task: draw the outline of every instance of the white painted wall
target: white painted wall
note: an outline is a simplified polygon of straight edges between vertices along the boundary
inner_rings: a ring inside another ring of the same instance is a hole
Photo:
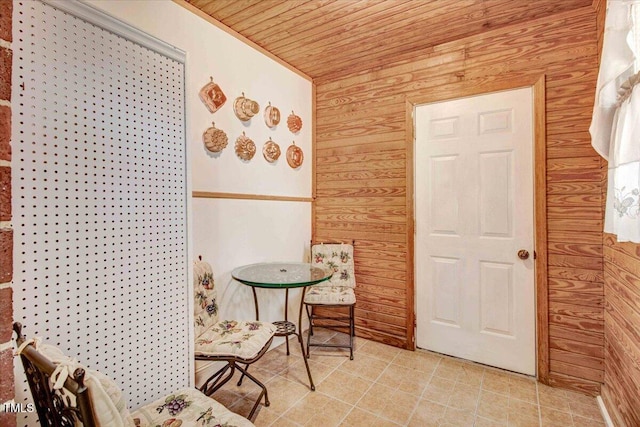
[[[312,83],[171,1],[148,1],[144,0],[116,1],[93,0],[88,3],[186,52],[186,128],[191,190],[311,197],[311,139]],[[306,261],[311,233],[311,218],[310,203],[269,201],[192,199],[192,231],[191,254],[200,255],[213,266],[220,300],[222,318],[254,319],[253,300],[250,289],[230,279],[231,270],[239,265],[267,261]],[[284,305],[284,291],[263,291],[259,292],[261,320],[282,320]],[[198,97],[198,92],[211,76],[227,96],[226,104],[214,114],[209,113]],[[205,150],[201,135],[213,122],[229,136],[229,145],[220,153],[215,155]],[[248,122],[242,122],[233,114],[233,100],[242,93],[260,103],[261,111]],[[235,154],[234,142],[243,131],[256,143],[257,153],[249,163],[242,162]],[[296,170],[289,167],[284,153],[293,140],[304,152],[304,164]],[[270,137],[281,146],[282,155],[275,164],[269,164],[261,155],[262,146]],[[265,125],[262,114],[268,102],[280,109],[282,118],[276,129],[270,129]],[[286,118],[293,111],[302,118],[303,128],[296,136],[286,127]],[[300,291],[292,291],[290,300],[289,317],[297,319]],[[281,344],[281,340],[274,340],[274,345]]]

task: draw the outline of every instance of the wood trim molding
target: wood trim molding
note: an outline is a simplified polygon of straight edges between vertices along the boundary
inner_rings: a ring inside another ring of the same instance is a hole
[[[406,326],[407,334],[407,348],[411,350],[416,350],[416,342],[415,335],[417,324],[415,306],[415,289],[416,285],[414,280],[415,274],[415,191],[414,187],[415,159],[414,153],[415,149],[414,143],[415,137],[414,114],[416,104],[407,99],[405,102],[405,115],[406,137],[405,143],[406,157],[406,213],[407,235],[407,251],[406,262],[407,268],[406,275],[407,279],[406,294],[407,320]]]
[[[545,75],[543,75],[533,84],[534,144],[534,201],[535,255],[536,295],[536,313],[537,359],[537,377],[543,384],[549,384],[549,324],[548,301],[547,240],[546,157],[546,108]]]
[[[313,202],[315,198],[309,197],[283,196],[271,195],[262,195],[238,193],[212,192],[202,191],[192,191],[192,198],[228,199],[253,200],[300,202]]]
[[[173,2],[181,6],[220,29],[258,51],[293,72],[312,83],[313,79],[309,76],[291,65],[280,58],[244,36],[215,19],[201,10],[192,5],[185,0],[173,0]]]
[[[413,281],[415,269],[414,255],[415,251],[414,234],[415,223],[414,186],[414,125],[413,112],[416,105],[431,103],[501,91],[529,87],[533,89],[534,151],[534,215],[536,259],[535,263],[537,358],[537,376],[541,382],[548,383],[549,377],[548,291],[547,268],[547,229],[546,206],[546,158],[545,75],[509,78],[508,76],[503,80],[486,84],[477,84],[459,87],[454,96],[448,90],[443,94],[434,93],[422,97],[406,98],[406,115],[407,183],[407,219],[408,229],[407,242],[408,246],[407,269],[407,317],[412,323],[415,316],[414,294],[416,285]],[[414,329],[412,324],[407,333],[413,338]]]
[[[317,152],[316,136],[317,132],[316,107],[316,99],[317,93],[316,88],[316,84],[312,82],[312,94],[311,98],[312,106],[311,131],[312,160],[311,164],[312,170],[311,172],[312,182],[311,194],[314,201],[311,206],[311,233],[312,239],[315,238],[316,220],[315,222],[316,214],[316,205],[315,201],[317,192],[317,179],[316,175],[317,167]]]

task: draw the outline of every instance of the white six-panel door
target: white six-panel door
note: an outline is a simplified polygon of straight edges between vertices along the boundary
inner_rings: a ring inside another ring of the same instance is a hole
[[[418,106],[415,111],[415,169],[416,233],[415,246],[416,284],[417,346],[423,348],[530,375],[535,375],[535,318],[533,212],[533,164],[532,89],[526,88]],[[521,259],[517,252],[524,249],[531,255],[526,259]]]

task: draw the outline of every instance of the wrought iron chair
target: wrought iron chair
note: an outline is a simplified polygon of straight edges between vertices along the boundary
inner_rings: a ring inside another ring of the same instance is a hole
[[[26,340],[22,333],[22,325],[16,322],[12,325],[16,334],[17,352],[20,356],[37,413],[42,427],[93,427],[104,426],[147,427],[176,425],[220,425],[242,427],[254,426],[250,421],[230,411],[213,399],[192,388],[182,389],[142,407],[130,413],[118,387],[114,382],[102,373],[84,367],[54,346],[42,343],[37,340]]]
[[[211,265],[200,260],[194,263],[195,327],[195,360],[223,362],[226,364],[208,378],[199,389],[209,397],[218,390],[232,378],[236,369],[242,373],[237,385],[240,386],[245,375],[262,389],[250,413],[248,418],[252,418],[263,396],[265,401],[265,407],[270,405],[265,385],[248,372],[249,365],[260,359],[269,348],[277,328],[272,323],[257,321],[247,321],[227,320],[219,321],[217,295]]]
[[[349,243],[311,243],[311,262],[334,271],[333,275],[329,281],[320,283],[309,287],[305,295],[304,302],[309,321],[309,326],[307,340],[307,357],[309,357],[309,346],[326,347],[349,348],[350,352],[350,359],[353,360],[353,352],[355,332],[355,323],[354,314],[356,301],[355,290],[354,248],[355,242]],[[313,330],[317,320],[324,321],[323,326],[336,327],[345,327],[344,322],[348,322],[349,344],[343,344],[312,342]],[[348,316],[332,315],[319,315],[314,313],[315,308],[327,308],[348,309]]]

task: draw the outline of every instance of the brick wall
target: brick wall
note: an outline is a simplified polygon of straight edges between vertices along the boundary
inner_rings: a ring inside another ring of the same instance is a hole
[[[11,86],[12,52],[11,48],[12,36],[12,0],[0,0],[0,404],[14,398],[14,385],[12,355],[11,328],[13,314],[12,309],[12,289],[11,284],[13,272],[13,231],[11,227],[11,149],[10,145],[11,131]],[[0,426],[14,427],[16,423],[15,415],[0,413]]]

